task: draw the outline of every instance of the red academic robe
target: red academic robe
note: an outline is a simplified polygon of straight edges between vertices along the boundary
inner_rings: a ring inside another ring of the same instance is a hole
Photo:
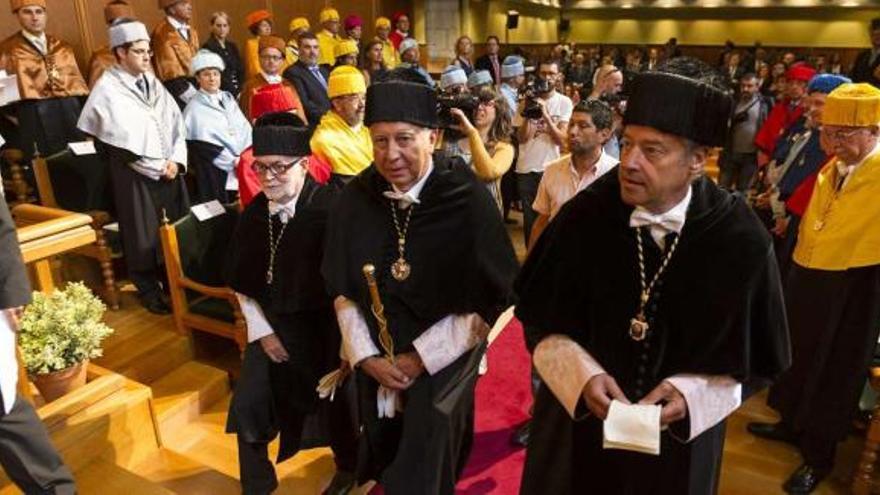
[[[755,140],[755,145],[764,153],[771,157],[779,139],[784,133],[787,128],[800,118],[803,112],[803,107],[799,104],[793,107],[787,99],[776,104],[769,113],[764,123],[756,135]]]

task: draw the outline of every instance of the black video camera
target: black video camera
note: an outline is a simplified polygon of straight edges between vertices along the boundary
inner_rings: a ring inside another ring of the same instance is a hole
[[[537,102],[537,98],[541,95],[548,93],[551,89],[550,82],[542,78],[534,78],[527,83],[520,92],[525,98],[525,104],[521,116],[527,119],[534,120],[542,119],[543,111],[541,105]]]
[[[439,124],[442,129],[452,129],[458,126],[460,122],[451,114],[451,109],[456,108],[462,111],[472,124],[474,121],[474,114],[480,103],[479,97],[466,92],[454,93],[440,92],[437,96],[437,112],[439,120]]]

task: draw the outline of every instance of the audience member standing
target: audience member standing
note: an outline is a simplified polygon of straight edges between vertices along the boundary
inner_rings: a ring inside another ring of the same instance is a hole
[[[282,38],[275,36],[265,36],[260,38],[259,53],[261,70],[257,75],[246,82],[240,96],[240,105],[245,115],[249,115],[251,100],[256,92],[261,88],[267,85],[281,84],[290,86],[296,98],[301,100],[298,92],[291,83],[283,78],[281,72],[283,68],[285,58],[284,54],[286,43]],[[301,111],[298,116],[307,122],[306,114]],[[297,108],[303,108],[304,104],[299,104]]]
[[[244,81],[244,67],[238,47],[235,43],[228,39],[230,29],[229,16],[224,12],[216,12],[211,15],[211,35],[203,47],[219,55],[224,63],[225,69],[222,73],[221,89],[238,98]]]
[[[866,82],[880,88],[880,18],[876,18],[871,21],[869,31],[871,44],[871,48],[861,51],[857,57],[851,73],[851,79],[855,82]]]
[[[90,88],[93,87],[105,70],[115,64],[115,58],[108,46],[103,46],[93,52],[88,65],[88,83]],[[124,0],[114,0],[105,5],[104,10],[104,17],[106,25],[109,27],[118,19],[134,17],[132,7]]]
[[[305,111],[307,121],[312,128],[318,125],[322,116],[330,109],[330,102],[327,96],[327,80],[329,76],[329,70],[325,67],[318,64],[320,47],[317,37],[309,32],[300,36],[298,41],[300,53],[300,58],[294,65],[286,69],[283,75],[284,79],[293,84]]]
[[[491,35],[487,37],[485,47],[486,53],[477,59],[474,65],[475,70],[487,70],[492,77],[493,81],[496,85],[500,84],[501,78],[501,67],[502,61],[500,57],[500,42],[497,36]]]
[[[153,62],[156,70],[156,75],[172,95],[181,109],[196,94],[196,89],[190,77],[191,67],[191,61],[200,46],[197,32],[190,24],[193,13],[193,8],[191,0],[160,0],[160,4],[167,17],[155,27],[152,36],[152,50],[154,54]]]
[[[169,314],[170,310],[160,283],[159,244],[159,218],[166,217],[173,222],[186,214],[190,203],[182,176],[187,166],[186,130],[179,108],[170,94],[150,70],[150,38],[144,25],[138,22],[127,22],[110,27],[110,44],[118,63],[99,80],[82,111],[78,125],[80,130],[94,137],[100,153],[109,164],[125,260],[129,276],[136,287],[142,304],[152,313]]]
[[[563,144],[568,123],[571,117],[573,105],[570,99],[556,90],[556,85],[560,75],[559,62],[555,60],[547,60],[539,65],[539,75],[546,83],[547,91],[537,96],[535,101],[540,107],[542,115],[538,118],[526,118],[518,130],[519,144],[519,156],[516,166],[518,193],[522,203],[524,223],[524,235],[527,243],[530,237],[532,226],[536,218],[536,213],[532,208],[543,173],[545,165],[554,161],[560,157],[560,148]]]
[[[755,136],[766,118],[769,110],[764,99],[760,94],[757,79],[754,74],[747,74],[739,78],[740,84],[739,99],[736,103],[731,123],[730,132],[727,144],[719,158],[720,175],[719,184],[722,188],[744,192],[748,189],[757,168],[757,148],[755,144]]]
[[[249,13],[246,17],[245,21],[248,30],[253,36],[246,41],[244,58],[245,64],[245,81],[252,79],[259,74],[261,70],[260,55],[260,38],[273,35],[273,22],[272,15],[268,10],[260,9]]]
[[[332,68],[335,63],[335,46],[340,40],[339,34],[340,24],[340,17],[337,10],[326,6],[319,14],[319,21],[322,28],[316,35],[319,46],[319,53],[318,64],[328,69]]]

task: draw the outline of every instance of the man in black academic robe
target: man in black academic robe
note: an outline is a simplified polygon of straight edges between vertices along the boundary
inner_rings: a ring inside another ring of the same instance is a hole
[[[307,175],[304,157],[309,155],[309,136],[306,127],[267,125],[254,129],[254,162],[263,192],[254,198],[242,214],[230,247],[226,273],[229,286],[236,292],[248,325],[248,345],[245,351],[241,374],[229,410],[227,432],[237,434],[242,487],[245,494],[269,494],[279,485],[268,455],[268,444],[280,434],[279,464],[302,449],[330,444],[336,456],[337,474],[326,494],[346,494],[353,486],[357,446],[355,424],[348,395],[354,396],[352,381],[329,402],[319,402],[316,388],[324,375],[340,368],[340,335],[331,300],[320,273],[326,220],[336,192],[333,188],[320,186]],[[288,113],[287,118],[302,122]]]
[[[424,84],[395,80],[372,85],[368,90],[365,120],[374,142],[375,162],[346,185],[330,218],[323,272],[335,302],[346,354],[356,368],[362,430],[358,472],[360,481],[378,479],[388,495],[453,494],[455,483],[466,462],[472,442],[474,414],[474,390],[484,339],[490,327],[509,304],[516,263],[513,250],[494,201],[467,166],[432,155],[437,136],[434,92]],[[374,265],[376,283],[387,323],[387,333],[381,330],[371,310],[373,304],[363,270],[366,264]],[[393,341],[393,349],[382,344],[384,335]]]
[[[140,300],[149,311],[160,314],[170,313],[160,282],[162,274],[158,229],[163,218],[173,222],[187,213],[189,201],[182,176],[187,165],[186,130],[179,108],[170,94],[150,70],[149,36],[144,25],[138,22],[124,22],[110,27],[110,44],[117,61],[96,84],[83,109],[78,124],[80,130],[94,137],[99,153],[109,164],[114,197],[128,275],[137,288]]]
[[[656,71],[635,77],[627,111],[620,165],[567,203],[542,235],[525,264],[515,289],[519,298],[516,314],[524,325],[536,368],[545,382],[536,399],[521,493],[526,494],[626,493],[631,494],[708,494],[717,490],[725,430],[724,418],[736,409],[748,392],[780,373],[788,365],[788,341],[779,277],[770,237],[742,199],[719,189],[701,173],[709,147],[723,144],[732,103],[717,72],[695,59],[677,58]],[[656,431],[660,445],[658,455],[603,448],[603,429],[612,401],[663,405]]]

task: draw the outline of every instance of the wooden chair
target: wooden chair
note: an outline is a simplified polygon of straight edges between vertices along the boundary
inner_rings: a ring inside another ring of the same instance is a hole
[[[852,494],[857,495],[867,495],[873,492],[877,483],[875,479],[876,466],[880,449],[880,399],[873,409],[865,440],[865,442],[852,484]],[[875,356],[875,362],[869,371],[869,382],[874,391],[880,391],[880,364]]]
[[[165,219],[160,229],[160,235],[165,263],[174,319],[178,332],[188,335],[193,329],[232,339],[243,352],[247,342],[245,321],[234,291],[223,284],[222,275],[227,249],[235,228],[239,213],[238,204],[225,205],[225,214],[200,222],[192,212],[172,224]]]
[[[113,253],[105,235],[104,227],[113,221],[114,213],[108,166],[98,155],[75,156],[70,150],[65,150],[48,157],[35,157],[33,164],[37,187],[41,201],[44,206],[88,214],[92,219],[92,225],[97,237],[97,243],[77,249],[77,253],[94,259],[99,262],[104,283],[104,297],[111,309],[119,309],[120,297],[113,268]]]
[[[7,198],[11,207],[18,204],[32,202],[36,201],[24,177],[22,165],[23,159],[23,154],[20,150],[13,148],[7,148],[2,151],[2,158],[8,165],[8,173],[3,175],[3,188],[11,192],[13,194]]]

